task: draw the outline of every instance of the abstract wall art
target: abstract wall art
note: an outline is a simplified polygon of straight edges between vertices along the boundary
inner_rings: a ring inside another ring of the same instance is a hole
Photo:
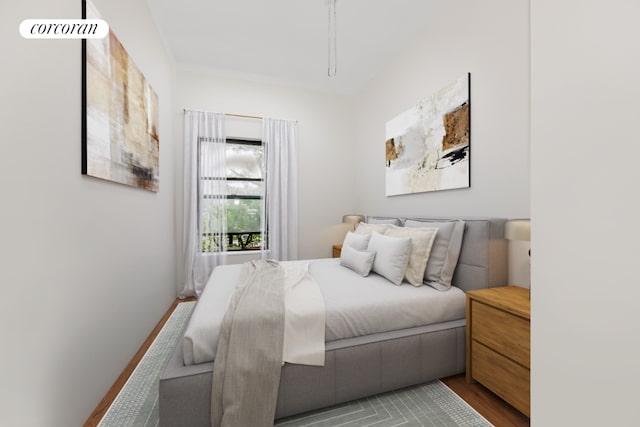
[[[434,94],[386,123],[385,159],[386,173],[386,196],[470,187],[470,74],[466,74],[445,86]]]
[[[141,188],[155,192],[159,191],[159,143],[158,120],[158,97],[116,36],[110,28],[109,34],[101,39],[82,39],[82,174]],[[83,19],[101,19],[100,15],[92,3],[88,0],[83,3]]]

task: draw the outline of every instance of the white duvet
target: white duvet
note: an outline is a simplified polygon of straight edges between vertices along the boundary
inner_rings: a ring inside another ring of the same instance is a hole
[[[384,278],[373,273],[365,278],[339,264],[339,259],[309,260],[308,272],[315,281],[324,301],[325,311],[325,342],[434,324],[465,318],[465,292],[455,287],[445,292],[438,291],[428,286],[415,287],[407,283],[397,287]],[[219,329],[229,299],[234,289],[242,265],[217,266],[210,278],[194,310],[183,339],[184,364],[188,365],[214,361],[216,351]],[[298,343],[305,339],[305,329],[296,318],[285,315],[285,327],[299,327],[293,336]],[[302,287],[300,296],[307,302],[317,299],[310,288]],[[317,348],[292,356],[305,358],[318,353]],[[281,263],[294,268],[302,266],[307,262],[294,261]]]

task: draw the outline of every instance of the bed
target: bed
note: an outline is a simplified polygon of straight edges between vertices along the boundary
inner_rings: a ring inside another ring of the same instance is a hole
[[[360,277],[341,265],[339,259],[314,260],[309,268],[321,285],[327,307],[325,357],[324,366],[286,364],[282,367],[275,417],[281,418],[388,391],[465,372],[465,291],[507,285],[507,246],[504,237],[504,218],[391,218],[367,217],[367,223],[394,223],[403,226],[428,227],[432,224],[462,220],[464,230],[450,290],[444,291],[427,286],[416,288],[408,284],[397,287],[376,274]],[[160,426],[210,426],[210,416],[214,345],[201,343],[199,336],[207,336],[208,320],[193,319],[176,347],[160,379],[159,392]],[[213,313],[210,318],[220,317],[228,298],[223,287],[217,287],[216,293],[205,291],[194,311]],[[231,281],[238,273],[238,266],[226,266],[214,270],[213,281]],[[378,316],[367,315],[376,300],[389,299],[390,291],[399,296],[387,307],[378,307]],[[345,280],[350,281],[349,289],[343,296],[340,289],[345,287]],[[421,312],[421,306],[430,308]]]

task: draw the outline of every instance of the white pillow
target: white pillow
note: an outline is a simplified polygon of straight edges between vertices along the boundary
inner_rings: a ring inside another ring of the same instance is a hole
[[[424,277],[432,246],[435,240],[439,228],[423,228],[401,227],[391,225],[387,230],[385,235],[395,237],[411,237],[411,248],[409,260],[405,275],[405,279],[411,284],[416,287],[422,286],[424,282]]]
[[[430,256],[425,273],[425,283],[441,291],[446,291],[451,287],[451,283],[461,250],[463,236],[465,224],[463,220],[447,221],[429,221],[407,220],[404,227],[435,227],[439,229],[431,250]]]
[[[340,260],[340,265],[344,266],[365,277],[368,276],[371,270],[376,254],[375,252],[359,250],[352,247],[351,245],[343,244]]]
[[[381,234],[385,234],[385,232],[389,226],[388,224],[377,224],[363,223],[359,223],[358,227],[356,228],[355,233],[362,234],[370,234],[374,232],[377,232]]]
[[[358,250],[362,251],[367,249],[370,238],[370,234],[359,234],[349,231],[345,237],[343,243],[343,247],[348,245]]]
[[[394,237],[386,236],[373,231],[369,243],[368,250],[376,253],[372,269],[376,273],[384,277],[396,285],[400,285],[403,280],[409,259],[411,247],[411,237]]]

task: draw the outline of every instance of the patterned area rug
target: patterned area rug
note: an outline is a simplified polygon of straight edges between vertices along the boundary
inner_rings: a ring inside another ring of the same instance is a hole
[[[492,425],[440,381],[434,381],[429,383],[391,392],[280,420],[274,425],[285,427],[334,427],[338,426],[351,427],[363,427],[367,426],[386,427],[396,426],[483,427]],[[158,384],[160,375],[195,305],[195,302],[183,302],[178,305],[101,421],[98,427],[156,427],[158,423]]]
[[[439,426],[446,427],[453,426],[480,427],[492,425],[445,385],[437,380],[428,383],[378,395],[310,413],[279,420],[275,426],[290,427],[331,427],[335,426],[354,427],[372,426],[381,427],[404,426]]]
[[[195,301],[179,303],[155,339],[97,427],[154,427],[158,425],[158,387],[160,375],[169,358],[186,322],[187,322],[196,303]]]

